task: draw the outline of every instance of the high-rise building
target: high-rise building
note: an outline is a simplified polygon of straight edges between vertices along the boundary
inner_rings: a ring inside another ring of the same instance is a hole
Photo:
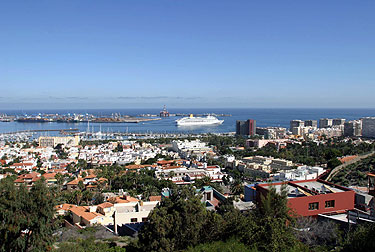
[[[304,122],[304,126],[307,127],[311,127],[316,128],[318,127],[318,123],[317,120],[305,120]]]
[[[361,120],[358,120],[354,121],[349,121],[344,123],[344,136],[350,137],[353,136],[361,136],[362,134],[362,122]]]
[[[291,121],[290,122],[290,131],[293,131],[293,128],[303,127],[305,126],[304,121],[300,120],[293,120]]]
[[[244,121],[237,120],[236,123],[236,133],[237,135],[241,135],[254,136],[256,133],[256,121],[252,119],[248,119],[250,120]]]
[[[319,120],[319,128],[327,128],[332,127],[333,123],[333,119],[323,118]]]
[[[361,119],[362,121],[362,136],[365,137],[371,138],[375,138],[375,117],[366,117]]]
[[[344,124],[346,120],[345,119],[341,119],[337,118],[332,120],[332,125],[335,126],[344,125]]]

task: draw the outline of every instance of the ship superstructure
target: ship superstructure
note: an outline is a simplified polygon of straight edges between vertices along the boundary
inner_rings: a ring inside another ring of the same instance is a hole
[[[191,117],[184,117],[177,120],[176,121],[177,125],[180,126],[190,126],[209,125],[219,125],[223,123],[224,121],[225,120],[220,120],[213,116],[209,115],[206,117],[195,117],[192,115],[189,116]]]

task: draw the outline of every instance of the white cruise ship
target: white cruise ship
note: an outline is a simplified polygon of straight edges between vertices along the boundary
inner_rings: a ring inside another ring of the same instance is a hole
[[[218,125],[223,123],[225,121],[223,120],[218,120],[216,117],[208,115],[207,117],[194,117],[191,113],[190,117],[184,117],[177,120],[176,121],[177,125],[180,126],[191,126],[210,125]]]

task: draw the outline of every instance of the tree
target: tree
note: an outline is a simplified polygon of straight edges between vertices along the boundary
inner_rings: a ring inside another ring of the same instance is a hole
[[[79,180],[78,184],[78,188],[81,190],[82,190],[86,187],[85,186],[82,180]]]
[[[87,190],[86,190],[82,192],[82,201],[84,201],[87,206],[91,200],[92,201],[93,196],[92,192],[91,192]]]
[[[61,188],[61,187],[63,184],[65,180],[64,175],[60,173],[57,173],[55,176],[56,181],[60,188]]]
[[[220,241],[218,241],[210,243],[201,244],[195,247],[187,249],[186,252],[220,252],[224,251],[237,252],[257,252],[256,248],[251,250],[248,247],[239,241],[234,239],[233,239],[226,242]]]
[[[334,249],[336,245],[341,243],[341,235],[337,224],[333,222],[329,221],[319,221],[315,218],[307,217],[301,217],[297,219],[295,228],[296,232],[295,231],[296,236],[300,241],[309,246],[310,250],[317,251],[326,251]]]
[[[94,205],[98,205],[104,202],[105,198],[104,198],[103,194],[98,192],[99,193],[95,193],[93,197],[93,203]]]
[[[287,197],[288,193],[284,184],[279,193],[276,191],[275,187],[270,187],[266,196],[261,195],[261,199],[257,206],[256,211],[252,214],[249,215],[250,220],[255,223],[254,229],[243,237],[242,241],[246,244],[252,245],[256,247],[261,251],[306,251],[306,248],[295,238],[293,227],[295,220],[292,212],[287,205]]]
[[[85,171],[81,173],[83,174],[81,175],[83,179],[84,178],[87,177],[87,173]]]
[[[43,163],[41,161],[39,157],[38,156],[37,163],[37,167],[40,168],[41,168]]]
[[[83,194],[82,196],[82,191],[78,190],[76,190],[75,192],[74,190],[73,196],[74,194],[75,204],[80,205],[81,203],[82,198]]]
[[[173,190],[170,197],[162,201],[159,206],[154,209],[149,216],[149,222],[145,224],[139,235],[140,250],[149,251],[176,251],[184,249],[190,246],[195,246],[200,243],[212,241],[219,238],[219,225],[222,221],[220,216],[213,212],[209,212],[200,201],[200,196],[196,195],[196,191],[190,187],[184,187]]]
[[[231,193],[234,195],[241,195],[239,194],[243,193],[244,188],[243,187],[242,183],[239,179],[235,179],[231,184],[230,187]]]
[[[54,206],[56,205],[54,192],[47,187],[42,179],[36,182],[29,192],[24,186],[15,187],[12,180],[7,179],[3,179],[0,183],[0,251],[45,251],[50,249],[53,241],[52,233],[57,225],[53,220],[55,211]]]
[[[375,232],[375,223],[370,223],[372,224],[364,224],[359,226],[353,231],[348,233],[347,237],[344,243],[342,251],[347,252],[357,252],[374,251],[375,249],[375,241],[373,237],[373,236]]]
[[[331,169],[332,169],[342,164],[336,157],[331,159],[330,159],[327,164],[327,167]]]
[[[200,188],[204,186],[210,186],[211,184],[211,178],[208,176],[204,176],[204,177],[200,179],[196,179],[194,183],[197,188]]]
[[[101,242],[97,242],[94,237],[90,237],[90,238],[83,240],[82,239],[78,239],[74,242],[69,242],[61,243],[59,244],[59,248],[56,249],[56,252],[72,252],[70,251],[79,252],[125,252],[126,250],[127,249],[123,248],[113,245],[115,244]]]

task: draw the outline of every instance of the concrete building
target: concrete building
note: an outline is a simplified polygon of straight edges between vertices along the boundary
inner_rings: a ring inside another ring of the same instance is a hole
[[[190,156],[195,155],[199,157],[207,154],[212,152],[212,148],[211,148],[205,145],[207,144],[198,140],[190,141],[186,140],[184,141],[178,140],[176,141],[172,141],[172,150],[179,153],[182,158],[187,158]]]
[[[237,167],[240,171],[249,172],[252,170],[261,170],[270,173],[274,170],[280,171],[281,170],[290,170],[293,166],[293,162],[289,160],[282,159],[278,159],[271,157],[255,156],[253,157],[246,157],[241,160],[242,165],[238,165]]]
[[[305,126],[304,121],[300,120],[294,120],[290,121],[290,131],[293,132],[293,128],[305,127],[303,126]]]
[[[375,117],[365,117],[367,118],[362,118],[362,136],[364,137],[371,138],[375,138]]]
[[[344,125],[344,124],[346,120],[347,119],[343,119],[335,118],[337,119],[333,119],[332,122],[332,126],[335,126]]]
[[[361,136],[362,134],[362,121],[360,120],[357,120],[353,121],[349,121],[344,123],[344,136],[348,137],[357,136]]]
[[[307,127],[311,127],[316,128],[318,127],[318,123],[317,120],[305,120],[304,122],[304,126]]]
[[[355,192],[347,188],[318,179],[313,179],[311,180],[293,181],[285,182],[250,185],[245,186],[245,199],[249,200],[254,199],[257,201],[261,201],[263,197],[265,197],[269,191],[271,186],[275,188],[277,193],[280,193],[283,186],[284,186],[288,194],[288,206],[299,216],[316,216],[320,214],[352,210],[355,208]]]
[[[257,127],[256,130],[256,134],[259,135],[263,135],[265,139],[282,139],[286,137],[286,128],[278,127]]]
[[[333,126],[333,119],[323,118],[319,120],[319,128],[328,128]]]
[[[281,171],[273,176],[274,180],[278,181],[295,180],[303,180],[316,179],[322,174],[325,172],[325,169],[321,167],[300,166],[295,169]]]
[[[236,123],[236,133],[237,135],[250,136],[254,136],[256,133],[256,121],[252,119],[248,119],[250,120],[244,121],[237,120]]]
[[[293,135],[298,136],[299,136],[303,135],[303,131],[304,127],[302,126],[300,127],[295,127],[291,128],[290,132],[291,131]]]
[[[61,144],[68,147],[80,145],[79,144],[80,139],[79,136],[69,137],[52,137],[40,136],[38,142],[39,140],[39,146],[42,147],[50,147],[54,148],[55,147],[59,144]]]
[[[246,143],[246,148],[261,148],[269,144],[273,144],[277,146],[278,147],[282,147],[286,146],[288,141],[291,141],[288,139],[247,139],[245,145]]]

